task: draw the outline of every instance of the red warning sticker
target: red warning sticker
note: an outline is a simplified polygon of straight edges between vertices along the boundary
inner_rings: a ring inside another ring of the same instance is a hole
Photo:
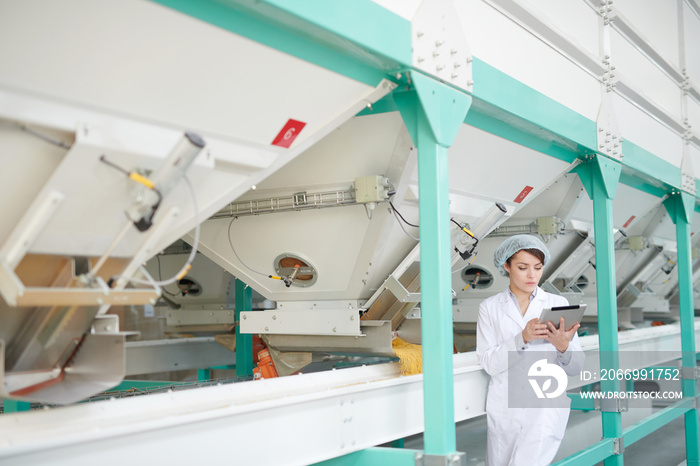
[[[623,226],[623,228],[627,228],[634,220],[637,217],[635,216],[631,216],[626,222]]]
[[[533,189],[534,188],[530,186],[526,186],[519,194],[514,200],[515,203],[521,203],[525,198]]]
[[[292,119],[289,119],[285,125],[274,139],[271,144],[286,148],[289,148],[300,132],[305,127],[306,123]]]

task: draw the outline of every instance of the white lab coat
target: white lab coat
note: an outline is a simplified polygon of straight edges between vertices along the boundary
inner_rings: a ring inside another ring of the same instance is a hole
[[[545,351],[551,361],[555,361],[570,376],[580,374],[585,357],[576,334],[565,353],[559,353],[551,343],[540,339],[524,345],[522,338],[522,331],[529,320],[539,317],[544,307],[569,305],[564,297],[548,293],[538,287],[524,317],[507,290],[483,301],[480,305],[477,328],[477,354],[480,364],[491,377],[489,384],[486,405],[488,435],[487,440],[487,465],[492,466],[529,466],[550,464],[559,448],[568,421],[570,400],[564,399],[565,408],[538,408],[534,407],[516,408],[508,406],[508,376],[509,364],[516,365],[527,351]],[[526,361],[533,361],[530,354]],[[520,389],[528,385],[521,384]]]

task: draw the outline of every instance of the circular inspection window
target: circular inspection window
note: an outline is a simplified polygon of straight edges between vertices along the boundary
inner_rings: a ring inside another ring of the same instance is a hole
[[[462,269],[461,275],[463,280],[471,289],[484,289],[489,287],[493,284],[494,278],[490,272],[483,268],[476,266],[469,266]]]
[[[291,279],[292,285],[302,287],[308,287],[313,285],[316,281],[318,277],[318,273],[308,260],[302,258],[297,255],[289,253],[278,255],[274,262],[274,267],[278,275]]]
[[[178,281],[177,285],[180,293],[184,296],[197,296],[202,293],[202,289],[201,285],[189,277],[186,276]]]

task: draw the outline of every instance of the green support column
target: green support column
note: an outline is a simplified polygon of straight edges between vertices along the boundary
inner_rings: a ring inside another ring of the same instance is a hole
[[[621,167],[619,163],[601,156],[595,156],[586,163],[579,166],[577,172],[593,204],[595,247],[596,281],[599,333],[600,368],[619,369],[618,341],[617,298],[615,272],[615,259],[612,212],[612,201],[615,195],[621,172]],[[621,412],[602,412],[602,429],[604,438],[622,438]],[[602,380],[601,391],[619,392],[620,382],[612,380]],[[605,459],[604,466],[623,465],[623,454],[611,456]]]
[[[691,229],[692,215],[695,205],[695,198],[688,193],[680,192],[669,197],[664,204],[672,220],[676,226],[678,286],[680,314],[682,357],[683,367],[694,371],[696,367],[694,312],[692,274]],[[700,464],[700,433],[697,407],[685,413],[686,454],[687,464],[696,466]],[[683,379],[682,384],[684,398],[697,397],[697,390],[696,379]]]
[[[252,334],[242,334],[240,331],[240,325],[236,325],[236,375],[240,377],[253,375]],[[235,321],[240,323],[240,313],[243,311],[252,311],[252,289],[236,278],[235,283]]]
[[[423,369],[424,377],[424,413],[425,420],[424,447],[426,455],[447,455],[456,452],[454,409],[452,301],[451,288],[450,259],[449,177],[447,148],[452,144],[471,104],[471,97],[439,82],[415,72],[411,75],[414,90],[396,92],[394,97],[407,128],[418,151],[419,186],[420,255]]]
[[[205,369],[199,369],[198,371],[198,375],[197,377],[198,381],[206,381],[211,379],[211,372],[209,368]]]

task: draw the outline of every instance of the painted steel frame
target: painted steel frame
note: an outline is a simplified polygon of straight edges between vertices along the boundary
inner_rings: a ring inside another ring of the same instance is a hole
[[[425,379],[430,379],[425,388],[426,415],[432,402],[437,406],[426,419],[426,452],[443,455],[454,451],[454,431],[451,427],[453,395],[452,372],[449,368],[452,349],[439,339],[445,335],[450,313],[446,313],[445,274],[450,275],[444,259],[444,229],[440,226],[446,212],[446,147],[451,144],[450,132],[454,131],[455,121],[468,123],[561,159],[573,159],[595,153],[596,141],[594,123],[482,62],[474,60],[474,76],[473,111],[466,114],[472,97],[417,73],[413,74],[417,95],[408,96],[401,115],[414,123],[413,134],[419,148],[419,180],[421,192],[421,223],[435,225],[420,232],[427,245],[432,244],[433,257],[424,256],[426,272],[435,272],[435,277],[426,280],[422,288],[425,299],[436,303],[436,319],[424,319]],[[268,0],[250,4],[239,2],[224,4],[212,1],[160,0],[162,4],[375,86],[384,77],[392,77],[395,70],[410,68],[410,24],[367,0],[347,6],[337,3]],[[606,284],[614,283],[614,256],[611,244],[611,203],[617,179],[656,194],[681,190],[680,170],[673,167],[663,179],[650,167],[647,153],[632,151],[620,165],[601,156],[594,157],[581,172],[588,172],[591,196],[594,202],[596,238],[601,247],[596,250],[596,260],[601,270],[598,283],[603,285],[603,293],[599,293],[599,304],[609,304],[609,310],[614,310],[615,302]],[[615,416],[604,422],[605,440],[573,456],[581,461],[607,457],[606,464],[621,463],[621,455],[611,459],[614,437],[623,435]],[[434,114],[436,105],[427,103],[420,93],[437,89],[438,102],[447,103],[451,96],[459,110],[444,116]],[[617,347],[617,335],[601,335],[601,345],[611,350]],[[689,242],[689,228],[677,225],[679,247]],[[682,325],[683,336],[693,331],[686,315]],[[603,317],[608,324],[615,324],[615,312],[607,312]],[[684,269],[683,281],[691,280]],[[698,458],[689,455],[689,465]],[[684,350],[690,345],[683,337]],[[683,256],[690,256],[684,247]],[[461,120],[454,119],[461,112]]]
[[[235,357],[236,363],[236,372],[237,376],[253,376],[253,350],[252,335],[240,333],[240,320],[241,312],[252,311],[252,289],[241,280],[235,279],[235,312],[236,332],[236,353]]]
[[[616,185],[620,181],[658,196],[682,191],[682,171],[625,140],[623,151],[626,155],[621,164],[596,153],[596,124],[484,63],[473,60],[474,103],[464,122],[473,125],[497,135],[567,161],[584,157],[590,162],[579,169],[594,206],[594,228],[596,232],[596,255],[599,310],[604,308],[600,347],[607,354],[618,349],[614,271],[614,244],[612,236],[612,203]],[[310,7],[290,2],[283,11],[292,16],[285,23],[314,24],[370,50],[380,63],[375,69],[390,71],[393,59],[404,70],[410,67],[409,55],[404,46],[406,27],[398,21],[392,24],[403,31],[400,39],[392,38],[380,47],[375,37],[348,37],[348,29],[358,17],[354,16],[342,25],[338,25],[338,16],[328,15],[329,11],[310,11]],[[416,115],[407,117],[404,103],[402,113],[420,153],[429,152],[438,165],[432,166],[419,156],[419,180],[421,192],[421,220],[424,226],[426,206],[434,207],[433,221],[440,218],[446,182],[441,176],[440,159],[446,157],[432,127],[432,139],[425,120],[428,111],[413,111],[420,114],[421,123],[412,129]],[[620,413],[605,412],[603,418],[604,442],[575,456],[578,462],[605,458],[605,465],[622,464],[622,450],[612,446],[622,435]],[[435,280],[422,283],[423,296],[432,303],[434,298],[438,309],[442,308],[441,296],[442,286],[440,252],[442,230],[438,227],[420,235],[422,240],[435,240],[437,259],[425,269],[438,272]],[[428,341],[424,345],[426,374],[435,363],[440,385],[449,382],[450,378],[442,366],[444,359],[433,353],[432,334],[440,335],[439,327],[448,321],[446,317],[434,327],[427,323]],[[447,419],[442,419],[435,424],[435,431],[448,435],[435,447],[441,453],[454,451],[454,438],[444,428]],[[688,461],[697,461],[697,410],[686,416],[695,418],[695,426],[686,424],[686,433],[689,439],[694,430],[695,442],[689,440]],[[621,16],[616,27],[631,40],[636,41],[638,34]],[[677,224],[677,242],[689,243],[690,231]],[[437,405],[447,409],[451,391],[442,387]],[[361,21],[375,19],[364,2],[359,8]],[[434,447],[431,438],[433,430],[426,418],[426,449]],[[264,8],[282,9],[278,0],[262,2]],[[619,361],[601,360],[601,367],[617,367]],[[392,103],[380,102],[377,107],[384,110],[394,110]],[[693,331],[686,317],[681,326],[685,332]],[[164,2],[172,7],[189,2],[172,0]],[[691,276],[679,268],[683,281],[690,282]],[[688,296],[683,296],[681,307],[688,307]],[[688,348],[688,338],[683,337],[683,350]],[[396,48],[387,48],[386,43],[398,44]],[[690,307],[692,312],[692,291],[689,291]],[[420,183],[427,177],[432,178],[430,183]],[[394,94],[399,101],[404,97]],[[426,396],[431,389],[426,385]]]

